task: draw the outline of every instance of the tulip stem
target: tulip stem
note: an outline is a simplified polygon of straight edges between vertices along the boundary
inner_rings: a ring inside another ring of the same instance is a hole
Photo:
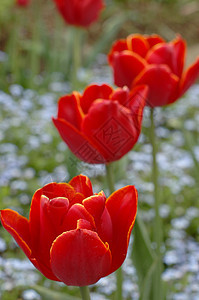
[[[73,34],[74,33],[72,37],[73,39],[73,54],[72,52],[73,57],[72,74],[72,87],[73,89],[77,89],[78,77],[78,71],[80,67],[81,63],[81,49],[80,45],[81,35],[81,29],[77,27],[74,26],[73,30]]]
[[[113,169],[113,164],[109,163],[111,164],[106,164],[106,172],[107,182],[110,194],[112,194],[115,190],[114,182]]]
[[[111,163],[107,164],[106,165],[106,174],[108,186],[110,194],[111,194],[115,191],[114,180],[113,164]],[[117,289],[116,294],[116,300],[122,300],[122,294],[123,278],[122,267],[120,267],[116,272]]]
[[[90,294],[88,286],[82,286],[81,288],[80,286],[80,291],[82,299],[83,300],[90,300],[91,298],[90,299]]]
[[[155,214],[154,225],[153,234],[154,238],[153,238],[156,245],[156,251],[158,259],[157,268],[154,275],[154,294],[153,298],[154,300],[158,300],[162,299],[162,295],[161,276],[163,267],[162,264],[161,250],[162,236],[162,227],[161,220],[159,212],[160,204],[159,198],[158,179],[158,173],[157,156],[156,137],[154,119],[154,108],[151,108],[151,137],[150,135],[152,149],[153,167],[153,171],[152,178],[153,176],[154,194],[154,204]]]

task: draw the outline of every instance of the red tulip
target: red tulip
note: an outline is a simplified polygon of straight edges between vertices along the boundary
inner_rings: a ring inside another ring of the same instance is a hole
[[[163,106],[174,102],[183,95],[199,76],[199,56],[197,59],[188,69],[184,70],[186,46],[185,41],[180,36],[168,43],[163,40],[160,36],[156,35],[147,36],[147,35],[132,34],[125,39],[116,41],[108,55],[109,64],[113,67],[115,85],[121,87],[126,85],[130,88],[142,84],[147,84],[149,88],[149,92],[147,105],[152,107],[159,106]]]
[[[74,92],[70,95],[63,96],[59,101],[58,108],[58,117],[52,119],[61,136],[70,149],[77,157],[86,162],[91,163],[105,163],[117,160],[127,153],[134,145],[137,141],[141,130],[142,115],[147,93],[147,86],[139,86],[133,89],[130,94],[127,87],[114,90],[108,85],[105,84],[101,85],[91,85],[86,88],[82,96],[79,92]]]
[[[29,259],[33,264],[43,275],[52,280],[64,282],[66,285],[83,286],[96,283],[100,278],[106,276],[119,268],[126,257],[130,234],[134,224],[137,210],[137,192],[134,186],[127,186],[116,191],[107,200],[103,191],[93,195],[92,186],[88,177],[81,175],[75,177],[68,183],[51,183],[36,191],[33,197],[30,211],[29,220],[10,209],[1,210],[1,221],[3,226],[14,238]]]
[[[19,6],[24,6],[25,7],[29,5],[30,4],[30,0],[16,0],[16,4]]]
[[[86,27],[90,26],[93,22],[97,21],[98,18],[101,11],[104,7],[104,3],[103,0],[54,0],[58,9],[65,21],[67,23],[75,26]]]

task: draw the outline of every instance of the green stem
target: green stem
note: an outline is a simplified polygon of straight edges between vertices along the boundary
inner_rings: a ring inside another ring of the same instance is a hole
[[[114,182],[113,173],[113,165],[111,164],[106,164],[106,172],[107,182],[110,194],[112,194],[115,190]]]
[[[113,168],[113,164],[106,164],[106,172],[107,182],[109,189],[110,194],[112,194],[115,190],[114,183]],[[116,294],[116,300],[122,300],[122,294],[123,278],[122,267],[120,267],[116,272],[117,289]]]
[[[72,85],[73,89],[75,89],[78,82],[78,71],[81,65],[81,29],[77,27],[74,26],[73,29],[73,37],[72,35],[73,43],[73,57],[72,74]]]
[[[154,226],[153,233],[154,237],[154,241],[156,244],[156,251],[158,259],[157,268],[154,276],[154,300],[158,300],[162,299],[162,288],[161,284],[162,264],[161,250],[162,236],[162,229],[161,219],[159,213],[160,202],[159,199],[158,178],[158,174],[157,155],[156,136],[155,132],[154,115],[154,110],[155,109],[151,108],[151,143],[152,147],[153,167],[153,172],[154,196],[154,205],[155,213]]]
[[[91,298],[90,299],[90,294],[88,286],[82,286],[81,288],[80,286],[80,291],[82,299],[83,300],[90,300]]]

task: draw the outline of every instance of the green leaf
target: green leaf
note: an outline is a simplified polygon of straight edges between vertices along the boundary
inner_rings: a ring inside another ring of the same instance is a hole
[[[185,128],[182,128],[182,131],[184,136],[185,142],[185,146],[186,148],[189,152],[191,156],[194,163],[195,173],[196,176],[199,180],[199,163],[197,159],[193,149],[194,149],[194,148],[197,144],[197,142],[195,138],[194,137],[193,132],[192,134],[189,130],[188,132]]]
[[[149,299],[150,299],[149,295],[151,291],[151,282],[152,284],[151,278],[157,264],[157,260],[158,260],[157,256],[151,247],[151,243],[146,229],[144,224],[142,220],[138,215],[136,218],[136,220],[133,232],[134,236],[134,240],[132,252],[132,259],[138,275],[140,291],[141,295],[140,299],[144,300]]]
[[[48,288],[42,287],[38,285],[36,285],[31,288],[33,289],[41,295],[42,299],[43,300],[80,300],[80,298],[78,297],[73,296],[62,293],[55,291],[49,290]]]

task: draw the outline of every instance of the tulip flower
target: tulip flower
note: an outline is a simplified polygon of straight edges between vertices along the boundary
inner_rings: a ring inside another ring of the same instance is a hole
[[[30,4],[30,0],[16,0],[16,4],[19,6],[21,6],[25,7],[29,5]]]
[[[86,88],[82,95],[77,92],[61,97],[58,104],[58,113],[57,118],[52,119],[61,136],[72,152],[80,159],[89,163],[106,163],[120,159],[124,155],[131,150],[134,145],[137,141],[141,130],[142,115],[147,95],[147,87],[142,85],[137,87],[130,92],[127,87],[121,88],[114,90],[108,85],[105,84],[101,85],[91,85]]]
[[[104,4],[103,0],[54,0],[55,3],[59,11],[67,24],[74,25],[74,26],[87,27],[89,26],[98,19],[100,13],[104,6]]]
[[[130,234],[134,224],[137,210],[137,192],[134,186],[127,186],[115,191],[107,200],[103,191],[93,195],[92,186],[88,177],[80,175],[75,177],[68,183],[51,183],[36,191],[32,200],[29,219],[27,219],[16,212],[10,209],[1,210],[1,221],[4,228],[10,233],[32,263],[44,276],[52,280],[64,282],[67,285],[80,286],[84,286],[96,283],[102,277],[106,276],[119,268],[126,257]]]
[[[184,40],[179,36],[170,42],[166,42],[163,38],[157,35],[147,35],[133,34],[124,39],[119,40],[114,43],[108,55],[109,63],[113,69],[115,84],[120,87],[127,85],[130,89],[137,85],[144,84],[148,85],[149,89],[148,100],[147,105],[151,107],[162,106],[170,104],[174,102],[183,95],[199,76],[199,56],[194,63],[185,70],[184,71],[185,60],[186,44]]]

